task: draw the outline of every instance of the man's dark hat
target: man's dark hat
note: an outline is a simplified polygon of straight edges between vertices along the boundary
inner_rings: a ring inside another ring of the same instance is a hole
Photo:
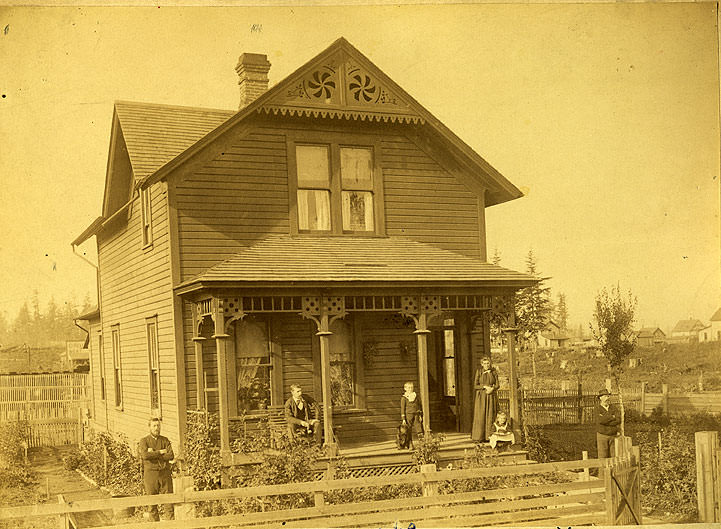
[[[611,395],[611,393],[608,389],[604,388],[598,392],[598,393],[597,397],[599,398],[604,395]]]

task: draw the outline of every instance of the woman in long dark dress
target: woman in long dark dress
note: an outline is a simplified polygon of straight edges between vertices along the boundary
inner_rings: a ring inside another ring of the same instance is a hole
[[[491,364],[490,358],[484,357],[481,361],[481,367],[476,371],[474,381],[475,396],[474,407],[474,415],[471,435],[471,439],[475,441],[482,442],[488,441],[490,436],[493,432],[493,423],[496,417],[498,406],[498,400],[497,391],[499,387],[498,374]]]

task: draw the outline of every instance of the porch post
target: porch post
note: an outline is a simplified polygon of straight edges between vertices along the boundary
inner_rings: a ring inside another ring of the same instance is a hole
[[[517,359],[515,343],[516,334],[518,330],[514,325],[501,329],[506,335],[508,350],[509,374],[509,410],[513,425],[513,429],[517,442],[520,442],[520,414],[518,392]]]
[[[471,332],[473,324],[468,311],[460,311],[455,315],[457,322],[459,345],[457,357],[458,384],[456,399],[459,399],[460,411],[461,432],[468,432],[472,429],[474,397],[473,384],[472,336]]]
[[[228,388],[227,375],[227,352],[226,348],[228,335],[225,332],[225,324],[223,300],[214,296],[213,303],[214,328],[215,332],[213,336],[216,342],[216,352],[218,384],[219,411],[220,445],[221,460],[225,461],[230,455],[229,427]]]
[[[320,343],[321,377],[323,408],[324,442],[326,446],[332,454],[335,454],[335,449],[333,441],[333,423],[331,391],[330,374],[330,337],[333,333],[329,331],[329,318],[326,310],[321,310],[317,335]]]
[[[204,387],[203,364],[203,343],[206,339],[205,337],[193,337],[195,353],[195,362],[196,374],[195,378],[196,382],[196,407],[198,410],[205,409],[205,394]]]
[[[428,367],[427,336],[431,332],[427,327],[427,320],[428,316],[425,310],[421,310],[418,316],[414,333],[417,337],[418,362],[419,378],[419,389],[423,411],[423,422],[422,420],[424,434],[430,433],[430,410],[428,380]]]

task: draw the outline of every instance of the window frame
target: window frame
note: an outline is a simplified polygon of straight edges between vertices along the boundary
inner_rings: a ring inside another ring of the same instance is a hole
[[[140,196],[141,222],[141,232],[142,248],[147,248],[153,245],[152,220],[152,186],[141,187],[139,191]]]
[[[268,315],[254,313],[249,317],[233,322],[233,350],[235,370],[234,375],[233,374],[236,397],[239,389],[238,378],[240,363],[240,351],[239,342],[240,334],[239,325],[243,323],[248,323],[252,321],[255,324],[261,325],[265,332],[265,339],[269,361],[268,363],[259,363],[257,367],[268,367],[268,378],[269,400],[266,404],[266,409],[261,408],[252,410],[247,410],[243,413],[246,417],[261,416],[267,413],[267,408],[283,404],[282,393],[278,399],[276,374],[279,368],[276,354],[272,337],[272,317]],[[241,410],[238,401],[238,412],[242,411]]]
[[[160,357],[159,348],[158,321],[157,314],[146,319],[145,324],[148,359],[149,391],[151,416],[155,416],[162,417],[162,397],[160,371]],[[153,378],[155,378],[157,393],[157,408],[153,408]],[[151,328],[153,329],[154,339],[151,341]],[[155,358],[155,367],[153,364]]]
[[[120,324],[111,325],[111,344],[113,356],[113,376],[115,403],[115,408],[123,411],[123,389],[122,370],[121,353],[120,330]]]
[[[105,357],[104,351],[103,336],[102,331],[98,331],[96,336],[98,349],[99,376],[100,380],[100,400],[105,401],[107,397],[106,388],[106,380]]]
[[[289,188],[289,221],[292,235],[311,235],[381,237],[385,236],[385,218],[383,173],[381,163],[381,139],[374,135],[350,134],[335,132],[300,131],[288,133],[286,142],[288,162]],[[330,230],[300,230],[298,214],[298,179],[296,153],[296,146],[327,146],[329,154],[330,186]],[[342,183],[340,148],[355,148],[370,149],[372,158],[373,183],[371,192],[373,199],[373,230],[363,231],[344,230],[342,212],[343,191],[355,191],[351,188],[344,189]]]

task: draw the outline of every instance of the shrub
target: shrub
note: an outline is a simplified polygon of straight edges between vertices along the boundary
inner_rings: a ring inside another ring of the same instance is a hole
[[[218,414],[210,413],[199,413],[195,412],[187,414],[187,422],[185,452],[185,462],[188,472],[193,478],[194,484],[197,490],[207,490],[219,488],[222,468],[220,453],[217,443],[219,428]]]
[[[65,463],[66,468],[74,465],[99,485],[107,487],[112,493],[122,495],[139,495],[143,493],[142,476],[142,465],[137,453],[129,444],[124,436],[114,437],[106,432],[92,432],[89,440],[82,444],[76,456],[72,454]]]
[[[23,420],[13,421],[3,422],[0,426],[0,479],[3,485],[9,487],[28,485],[32,484],[36,482],[34,474],[26,461],[23,446],[27,446],[28,438],[28,422]]]
[[[438,454],[440,450],[441,444],[445,437],[443,434],[433,434],[429,432],[428,434],[418,436],[418,437],[414,442],[414,460],[417,465],[432,464],[438,464]]]
[[[67,455],[63,457],[63,465],[66,470],[72,471],[78,469],[82,465],[83,459],[79,449],[73,448]]]

